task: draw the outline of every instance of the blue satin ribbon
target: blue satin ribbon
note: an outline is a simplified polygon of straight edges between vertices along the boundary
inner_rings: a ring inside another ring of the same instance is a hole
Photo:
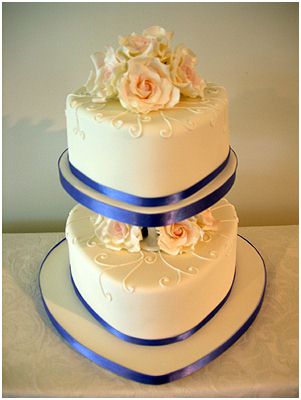
[[[194,327],[181,334],[172,337],[159,339],[144,339],[130,336],[119,331],[106,322],[101,316],[96,313],[93,309],[85,300],[80,293],[72,277],[71,268],[70,269],[70,275],[74,290],[80,301],[95,319],[108,331],[119,338],[125,341],[136,344],[147,346],[157,346],[166,345],[178,342],[186,339],[192,335],[205,325],[221,308],[227,300],[231,292],[234,282],[235,274],[230,288],[228,292],[222,301],[210,312],[206,318],[205,318]]]
[[[149,214],[136,211],[132,211],[106,203],[91,197],[90,196],[71,184],[64,176],[59,167],[60,182],[69,195],[75,199],[76,201],[97,213],[110,218],[126,223],[137,226],[155,227],[169,225],[175,222],[183,220],[192,216],[210,207],[223,197],[230,190],[234,183],[236,175],[236,169],[232,176],[217,189],[203,198],[196,201],[181,208],[165,212]]]
[[[74,176],[76,176],[81,182],[100,193],[106,195],[112,199],[120,201],[139,206],[155,207],[158,206],[169,205],[184,199],[192,195],[205,186],[220,174],[227,165],[229,161],[231,149],[229,148],[228,154],[225,160],[212,172],[200,181],[188,188],[182,191],[169,195],[152,198],[142,197],[134,195],[115,189],[106,186],[93,180],[84,174],[69,162],[70,169]]]
[[[220,355],[236,342],[248,329],[255,319],[262,305],[266,287],[266,269],[264,261],[257,249],[246,239],[239,235],[238,235],[253,247],[262,259],[265,275],[265,280],[264,289],[260,300],[256,308],[245,322],[231,337],[218,347],[207,355],[193,363],[185,367],[163,375],[155,376],[149,375],[132,370],[116,363],[94,352],[74,339],[58,322],[51,313],[47,306],[42,293],[39,278],[39,284],[42,300],[46,311],[51,322],[57,330],[67,342],[71,346],[84,356],[93,362],[123,377],[142,383],[156,385],[164,384],[187,376],[201,368]],[[45,261],[51,252],[65,240],[64,238],[50,250],[44,259],[41,265],[39,274],[40,274]]]

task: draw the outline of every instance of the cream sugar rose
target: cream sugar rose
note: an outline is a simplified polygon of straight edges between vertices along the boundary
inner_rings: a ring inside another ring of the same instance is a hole
[[[218,223],[214,218],[210,210],[207,210],[194,217],[169,225],[157,228],[158,242],[158,250],[162,250],[169,254],[174,255],[180,254],[186,251],[193,250],[199,240],[206,240],[206,231],[216,231]],[[143,239],[141,228],[98,215],[95,221],[95,234],[100,244],[112,250],[118,251],[124,249],[130,252],[140,252],[140,243]]]
[[[177,46],[173,52],[170,44],[173,34],[170,32],[166,32],[163,28],[154,26],[144,30],[142,35],[134,33],[128,36],[119,38],[120,47],[115,51],[112,47],[108,47],[106,53],[95,53],[92,57],[95,69],[91,74],[86,85],[87,92],[97,97],[95,101],[101,102],[114,98],[118,98],[123,107],[133,112],[144,113],[165,108],[171,108],[179,102],[180,94],[190,97],[203,97],[205,83],[195,70],[196,64],[196,56],[191,50],[182,45]]]

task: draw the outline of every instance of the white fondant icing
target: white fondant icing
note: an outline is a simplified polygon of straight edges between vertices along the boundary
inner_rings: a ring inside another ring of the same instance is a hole
[[[220,221],[217,232],[206,232],[210,240],[199,242],[193,252],[172,256],[163,252],[154,252],[143,250],[135,254],[122,250],[117,252],[101,247],[95,238],[93,221],[98,218],[96,214],[79,204],[72,210],[67,220],[66,235],[68,241],[70,262],[73,279],[81,295],[94,311],[115,328],[128,335],[148,339],[156,339],[178,335],[195,326],[211,312],[226,295],[231,285],[235,270],[236,251],[237,217],[234,207],[227,200],[223,199],[211,208],[214,218]]]
[[[68,96],[66,109],[69,155],[71,163],[83,173],[93,180],[109,187],[142,197],[155,197],[169,195],[183,190],[191,186],[206,176],[219,166],[226,158],[229,148],[228,117],[228,102],[226,93],[224,88],[208,83],[204,100],[184,98],[173,108],[156,111],[146,115],[132,113],[123,109],[118,101],[111,101],[105,104],[93,103],[93,98],[85,95],[72,94]]]

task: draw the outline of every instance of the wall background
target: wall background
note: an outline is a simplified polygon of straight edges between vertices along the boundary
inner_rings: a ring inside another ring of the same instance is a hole
[[[230,104],[230,122],[231,144],[240,157],[237,181],[227,198],[236,205],[241,226],[298,224],[298,3],[57,3],[3,3],[3,231],[11,232],[62,231],[69,211],[75,203],[60,187],[56,163],[60,154],[67,146],[65,128],[64,105],[66,95],[85,81],[91,68],[89,55],[109,44],[117,46],[117,35],[141,31],[150,25],[160,25],[175,32],[174,43],[182,42],[195,51],[199,59],[199,71],[205,79],[221,84],[228,89]]]

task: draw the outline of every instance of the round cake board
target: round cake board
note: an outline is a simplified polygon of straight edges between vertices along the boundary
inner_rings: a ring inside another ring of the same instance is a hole
[[[151,207],[139,206],[114,199],[99,192],[85,184],[71,172],[67,150],[62,154],[58,162],[59,171],[61,184],[71,197],[79,203],[97,213],[116,220],[133,225],[139,226],[154,227],[167,225],[190,217],[210,207],[226,195],[233,185],[236,177],[236,171],[238,162],[235,152],[231,148],[228,164],[218,175],[202,188],[192,195],[184,199],[168,205]]]
[[[230,295],[226,302],[216,315],[204,326],[189,338],[183,341],[161,346],[145,346],[133,344],[122,340],[110,333],[94,319],[77,297],[71,283],[67,243],[65,238],[51,249],[42,263],[39,280],[42,297],[46,311],[52,323],[65,340],[76,350],[97,364],[123,377],[147,384],[163,384],[186,376],[201,368],[229,348],[251,325],[260,309],[264,295],[266,283],[266,271],[263,259],[251,243],[239,236],[237,248],[237,260],[235,281]]]

